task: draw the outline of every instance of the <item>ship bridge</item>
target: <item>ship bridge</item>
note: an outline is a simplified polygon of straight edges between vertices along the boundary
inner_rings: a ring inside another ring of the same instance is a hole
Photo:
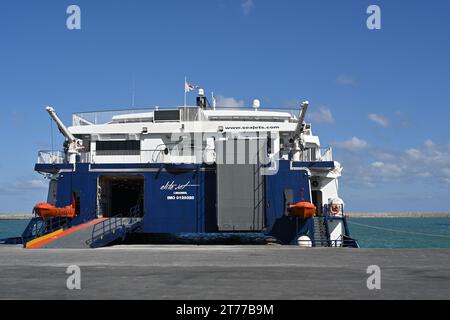
[[[85,112],[72,114],[72,126],[67,129],[84,144],[77,158],[78,163],[142,163],[215,163],[218,158],[218,147],[223,148],[224,144],[233,143],[236,151],[240,141],[251,141],[264,140],[269,144],[267,152],[270,158],[279,157],[286,160],[292,152],[291,138],[298,124],[298,110],[292,109],[211,108],[205,110],[196,106],[158,107],[142,109]],[[311,124],[306,124],[303,135],[305,147],[299,153],[298,161],[307,162],[328,162],[327,167],[334,167],[331,148],[321,148],[319,137],[312,134]],[[64,151],[39,151],[38,164],[62,164],[66,162]],[[224,151],[229,154],[229,147]]]

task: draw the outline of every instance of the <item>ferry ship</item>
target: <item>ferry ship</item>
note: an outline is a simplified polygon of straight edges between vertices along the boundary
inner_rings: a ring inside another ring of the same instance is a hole
[[[223,238],[256,235],[268,243],[309,247],[358,247],[358,242],[350,237],[344,210],[344,203],[338,193],[338,181],[342,171],[341,164],[333,159],[331,148],[322,148],[319,137],[313,133],[311,124],[304,122],[309,103],[304,101],[297,110],[265,109],[259,100],[254,100],[252,107],[236,109],[217,106],[214,97],[211,104],[200,87],[195,105],[169,108],[157,107],[147,109],[77,113],[73,114],[71,127],[66,127],[51,106],[46,109],[66,139],[62,151],[40,151],[35,169],[49,179],[48,199],[34,208],[34,216],[20,238],[16,240],[28,248],[76,247],[81,246],[96,248],[119,243],[151,243],[156,239],[203,236]]]

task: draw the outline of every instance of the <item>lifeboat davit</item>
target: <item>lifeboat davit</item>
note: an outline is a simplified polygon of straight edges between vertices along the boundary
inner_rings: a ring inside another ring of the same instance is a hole
[[[303,219],[307,219],[312,217],[316,214],[316,210],[317,210],[316,206],[308,202],[300,202],[289,206],[289,213],[291,216],[298,217]]]
[[[34,207],[34,211],[44,220],[57,217],[66,218],[74,218],[76,214],[75,206],[73,204],[65,207],[63,208],[58,208],[53,205],[46,203],[40,203]]]

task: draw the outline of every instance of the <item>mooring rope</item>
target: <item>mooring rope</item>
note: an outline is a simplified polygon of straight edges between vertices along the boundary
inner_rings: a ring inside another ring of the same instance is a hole
[[[427,233],[415,232],[400,230],[393,229],[380,227],[372,226],[364,224],[354,222],[350,221],[346,221],[350,224],[352,224],[364,227],[380,230],[406,234],[419,235],[432,237],[449,238],[450,238],[450,235],[429,234]]]

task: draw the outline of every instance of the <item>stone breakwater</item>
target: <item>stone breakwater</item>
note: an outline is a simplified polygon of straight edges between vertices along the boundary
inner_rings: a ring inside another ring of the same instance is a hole
[[[27,220],[32,218],[32,215],[30,214],[0,214],[0,220]]]
[[[450,213],[346,213],[347,217],[352,218],[450,218]]]

